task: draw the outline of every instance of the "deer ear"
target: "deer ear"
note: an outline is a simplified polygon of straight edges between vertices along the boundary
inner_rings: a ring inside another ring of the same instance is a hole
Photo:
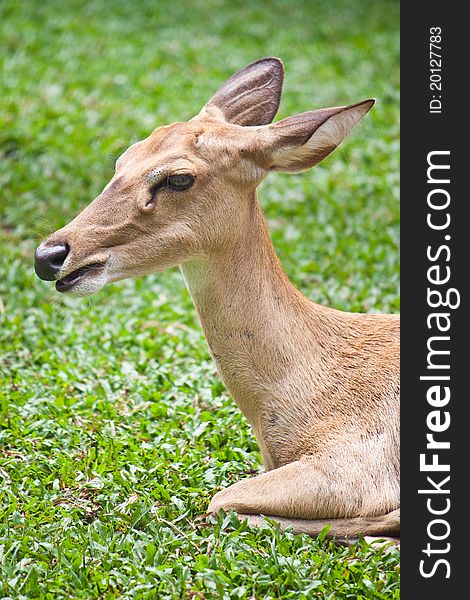
[[[368,112],[375,102],[374,98],[347,106],[322,109],[301,114],[287,118],[269,126],[269,169],[294,173],[311,168],[331,153],[343,140],[348,134],[356,123]]]
[[[246,126],[257,126],[270,124],[275,115],[279,106],[284,76],[283,62],[279,59],[270,57],[261,59],[247,66],[235,74],[223,84],[202,110],[199,116],[206,117],[218,118],[234,124]]]

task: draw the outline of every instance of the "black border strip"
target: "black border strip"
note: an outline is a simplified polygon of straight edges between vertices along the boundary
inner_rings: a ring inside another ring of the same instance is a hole
[[[468,522],[463,511],[468,504],[466,487],[469,455],[466,409],[470,399],[464,384],[464,373],[470,370],[470,355],[467,339],[470,332],[469,321],[465,313],[470,273],[467,264],[469,234],[465,210],[469,195],[464,186],[469,151],[463,149],[469,129],[465,90],[468,86],[467,48],[470,32],[457,3],[431,1],[423,3],[401,3],[401,231],[402,395],[402,542],[402,599],[466,598],[465,542]],[[430,168],[430,163],[451,168]]]

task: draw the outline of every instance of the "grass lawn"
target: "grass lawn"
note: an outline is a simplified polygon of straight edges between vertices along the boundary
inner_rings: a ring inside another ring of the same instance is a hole
[[[267,527],[262,530],[249,529],[230,514],[209,527],[202,517],[214,492],[262,468],[256,441],[247,423],[217,377],[183,280],[177,270],[112,285],[89,299],[60,297],[51,285],[37,279],[31,266],[36,243],[64,224],[97,195],[111,177],[115,160],[129,144],[146,136],[155,126],[192,117],[228,75],[261,56],[279,55],[286,63],[285,91],[278,118],[319,107],[351,103],[374,95],[379,101],[343,146],[316,168],[300,176],[273,174],[261,185],[260,194],[275,245],[289,276],[307,297],[343,310],[389,312],[399,311],[398,163],[399,139],[398,3],[392,1],[304,0],[224,1],[96,0],[4,0],[0,5],[0,59],[3,63],[0,108],[0,598],[80,599],[146,598],[222,599],[306,598],[399,599],[399,553],[373,552],[364,544],[348,548]]]

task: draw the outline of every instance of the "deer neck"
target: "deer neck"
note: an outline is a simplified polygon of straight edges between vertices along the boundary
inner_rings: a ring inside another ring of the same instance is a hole
[[[275,385],[293,369],[303,345],[301,338],[302,324],[315,306],[295,289],[284,272],[269,237],[263,216],[255,198],[251,215],[242,231],[232,242],[203,258],[185,263],[180,267],[195,305],[211,352],[215,360],[220,374],[229,391],[256,431],[260,414],[263,410],[263,404],[273,396]]]

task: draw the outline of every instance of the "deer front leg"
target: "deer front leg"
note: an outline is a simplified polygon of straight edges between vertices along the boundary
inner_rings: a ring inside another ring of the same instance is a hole
[[[373,509],[368,499],[371,495],[377,497],[377,486],[366,490],[367,478],[362,480],[366,487],[358,486],[358,479],[354,477],[348,481],[339,481],[315,468],[313,460],[305,459],[281,467],[255,477],[243,480],[216,494],[211,501],[208,509],[208,513],[216,513],[222,509],[227,512],[233,510],[246,517],[250,525],[259,526],[263,523],[262,515],[270,516],[279,522],[281,528],[291,527],[295,533],[306,533],[313,536],[318,535],[327,524],[332,525],[327,536],[342,540],[356,539],[360,535],[369,535],[382,537],[399,544],[400,514],[397,501],[395,505],[382,499]]]
[[[317,468],[314,459],[306,458],[256,476],[243,480],[216,494],[211,501],[208,509],[209,513],[216,513],[223,508],[226,512],[232,510],[244,514],[259,514],[302,519],[346,518],[382,515],[399,507],[390,498],[380,497],[379,489],[375,482],[367,476],[365,469],[357,473],[332,471]],[[374,507],[370,499],[375,498]]]
[[[217,493],[212,499],[208,509],[209,513],[216,513],[222,509],[227,512],[231,510],[244,514],[258,514],[311,519],[326,517],[330,518],[356,516],[360,511],[358,494],[352,492],[345,484],[340,491],[335,482],[330,481],[307,460],[300,460],[256,476],[238,482],[228,488]]]

